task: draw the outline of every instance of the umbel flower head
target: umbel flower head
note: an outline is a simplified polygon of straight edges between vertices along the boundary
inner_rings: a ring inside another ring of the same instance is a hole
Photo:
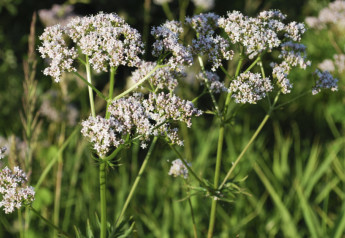
[[[109,67],[115,67],[120,65],[137,66],[140,61],[139,55],[144,52],[144,47],[140,35],[136,29],[130,27],[124,20],[114,13],[106,14],[101,12],[95,16],[79,17],[74,18],[64,27],[57,25],[45,28],[44,33],[39,37],[43,42],[39,48],[42,58],[46,58],[50,59],[50,66],[44,70],[44,74],[51,76],[58,82],[61,78],[62,73],[66,71],[70,72],[76,70],[72,65],[74,61],[78,56],[77,51],[74,47],[69,48],[67,42],[71,39],[74,43],[76,48],[80,49],[81,53],[88,57],[90,63],[94,70],[98,72],[103,71],[107,71]]]
[[[18,167],[14,167],[13,171],[7,167],[6,167],[0,171],[0,195],[1,199],[0,203],[0,207],[4,207],[3,208],[6,214],[11,213],[15,210],[15,208],[19,209],[22,205],[26,205],[31,204],[34,200],[34,194],[35,196],[34,188],[30,186],[26,186],[27,178],[26,174]]]
[[[142,94],[136,93],[131,96],[113,101],[109,107],[110,118],[106,119],[98,116],[96,118],[92,117],[82,122],[82,134],[92,142],[94,148],[100,156],[105,156],[111,148],[115,148],[124,143],[127,136],[133,137],[137,136],[141,142],[141,147],[145,148],[151,136],[162,136],[168,139],[170,143],[183,145],[183,142],[178,138],[177,128],[172,127],[171,123],[177,121],[186,123],[190,128],[191,124],[191,117],[201,115],[201,111],[195,108],[191,102],[182,99],[172,94],[162,93],[156,94],[150,93],[146,100]]]

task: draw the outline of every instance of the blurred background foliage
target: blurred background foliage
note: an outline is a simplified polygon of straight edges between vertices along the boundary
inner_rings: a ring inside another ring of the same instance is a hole
[[[345,237],[345,173],[344,118],[345,114],[344,75],[335,75],[340,79],[339,91],[331,94],[327,92],[312,97],[307,95],[275,112],[267,125],[236,171],[235,181],[248,176],[242,185],[251,196],[238,195],[231,204],[219,204],[215,237]],[[37,80],[35,111],[40,111],[35,140],[24,132],[20,114],[24,111],[22,99],[26,95],[23,88],[24,79],[23,60],[28,58],[28,41],[32,14],[42,9],[50,9],[55,4],[72,5],[74,14],[81,15],[94,14],[100,11],[117,13],[140,32],[144,32],[144,1],[134,0],[119,1],[101,0],[79,0],[61,1],[39,0],[0,0],[0,115],[0,143],[11,143],[10,160],[20,160],[20,144],[31,140],[37,143],[32,145],[31,181],[34,186],[43,170],[58,153],[59,162],[39,187],[34,205],[44,216],[58,221],[63,229],[73,234],[74,225],[85,235],[89,220],[97,235],[97,218],[95,214],[99,207],[98,178],[97,167],[88,152],[88,146],[79,133],[71,139],[71,143],[61,152],[60,148],[81,120],[88,116],[87,89],[72,77],[63,84],[57,84],[43,74],[44,62],[37,56],[36,80]],[[187,202],[183,200],[186,196],[183,181],[168,176],[169,162],[176,158],[162,141],[157,145],[136,195],[127,213],[135,223],[135,232],[130,236],[137,237],[193,237],[192,224]],[[279,9],[288,16],[288,21],[303,22],[307,16],[317,16],[318,12],[329,4],[328,0],[236,0],[230,1],[216,0],[213,12],[223,15],[232,10],[239,10],[252,17],[262,10]],[[193,168],[201,175],[211,180],[215,159],[217,136],[217,123],[212,123],[212,116],[195,120],[191,130],[181,130],[186,142],[185,156],[192,159]],[[115,221],[146,152],[136,145],[131,149],[122,153],[119,159],[120,166],[113,168],[108,177],[109,219]],[[265,113],[260,104],[240,106],[233,125],[228,127],[223,166],[224,174],[251,136]],[[294,83],[294,94],[281,97],[283,103],[313,85],[312,72],[323,59],[331,58],[336,52],[330,43],[328,30],[308,30],[303,40],[313,65],[310,70],[294,70],[290,77]],[[192,196],[200,237],[204,237],[207,230],[210,198],[203,196]],[[6,216],[0,215],[0,237],[18,237],[18,226],[17,214]],[[53,237],[53,232],[32,215],[27,237]],[[150,3],[150,26],[162,24],[166,19],[161,7]],[[116,90],[124,90],[129,73],[124,69],[117,75]],[[39,43],[38,36],[43,32],[44,24],[38,19],[36,25],[36,50]],[[99,75],[96,85],[101,89],[106,87],[107,76]],[[344,51],[344,32],[338,32],[335,38]],[[61,187],[61,196],[58,209],[56,205],[56,186]],[[178,1],[171,2],[171,8],[177,17]],[[186,15],[193,15],[194,7],[190,2]],[[61,172],[60,185],[54,180]],[[185,95],[194,94],[186,89]],[[58,211],[57,216],[52,213],[54,209]],[[75,118],[68,118],[74,112]],[[98,107],[102,106],[99,100]]]

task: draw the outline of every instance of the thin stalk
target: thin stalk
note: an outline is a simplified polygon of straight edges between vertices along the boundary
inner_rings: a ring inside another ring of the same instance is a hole
[[[216,164],[214,180],[214,188],[217,188],[218,186],[220,174],[220,168],[222,156],[223,146],[224,134],[225,128],[223,123],[222,123],[219,131],[219,135],[217,149],[217,153]],[[213,235],[214,228],[216,217],[216,212],[217,200],[213,198],[212,202],[210,214],[209,226],[208,233],[208,237],[211,238]]]
[[[98,96],[105,100],[107,100],[107,99],[103,94],[102,92],[101,92],[97,89],[91,84],[82,76],[77,72],[72,72],[85,83],[95,91]]]
[[[115,80],[115,76],[117,68],[111,67],[110,70],[110,76],[109,91],[108,98],[112,98],[113,97],[113,93]],[[110,106],[111,101],[107,100],[106,113],[106,117],[104,118],[109,119],[110,115],[110,112],[108,110],[109,104]]]
[[[32,207],[30,205],[30,210],[34,212],[40,219],[44,221],[47,225],[56,230],[62,235],[66,237],[73,237],[67,233],[60,228],[55,225],[47,219],[42,216],[39,212]]]
[[[220,116],[221,115],[218,105],[214,96],[210,88],[210,85],[207,79],[206,74],[205,68],[202,60],[201,56],[198,56],[199,63],[204,76],[204,78],[205,84],[211,97],[211,99],[217,112],[218,116]]]
[[[252,64],[243,72],[245,73],[251,70],[261,59],[261,55],[260,55],[255,59],[256,60],[252,62]]]
[[[256,138],[261,131],[263,127],[266,123],[270,116],[271,115],[267,114],[266,115],[253,135],[245,147],[235,161],[225,177],[223,181],[219,187],[219,190],[222,189],[228,179],[243,156],[249,148],[250,146]]]
[[[218,186],[220,174],[220,170],[222,155],[224,137],[225,127],[224,122],[224,118],[226,115],[230,102],[231,97],[231,93],[228,93],[225,103],[224,108],[223,114],[221,118],[221,122],[219,130],[219,135],[218,139],[217,152],[216,164],[214,180],[214,188],[217,188]],[[208,232],[208,238],[211,238],[213,235],[214,227],[216,218],[216,214],[217,200],[213,198],[211,206],[209,225]],[[243,60],[242,54],[241,53],[240,59],[237,66],[235,74],[235,78],[239,75]]]
[[[198,238],[197,234],[197,230],[196,225],[194,213],[192,203],[191,198],[189,195],[188,202],[189,206],[191,211],[191,213],[193,225],[194,238]],[[188,193],[190,192],[188,188]]]
[[[166,16],[170,21],[174,19],[173,15],[167,2],[166,2],[162,4],[162,7],[164,12]]]
[[[55,191],[54,204],[53,219],[53,223],[57,226],[59,225],[60,209],[61,191],[61,187],[63,168],[63,162],[62,153],[59,153],[58,158],[58,166],[56,174],[56,180]],[[59,144],[59,148],[62,145],[65,137],[65,123],[62,123],[61,128],[61,132],[58,144]],[[58,235],[56,230],[54,230],[54,232],[53,237],[57,237]]]
[[[189,173],[190,173],[197,179],[199,183],[205,187],[205,188],[208,187],[196,174],[191,168],[185,161],[182,156],[176,149],[172,144],[168,143],[171,149],[175,152],[178,157],[186,167],[187,168]]]
[[[238,157],[237,158],[228,172],[223,180],[223,181],[219,187],[218,190],[221,190],[231,175],[235,168],[251,145],[254,141],[258,135],[261,131],[264,125],[265,125],[271,114],[274,109],[274,107],[278,100],[280,93],[281,92],[278,92],[270,109],[262,121],[253,135]]]
[[[179,18],[180,22],[184,22],[186,16],[186,12],[189,2],[189,0],[179,0],[179,10],[180,8],[179,14]]]
[[[92,87],[90,86],[88,86],[89,96],[91,112],[91,115],[94,117],[96,117],[94,102]],[[88,83],[92,85],[91,70],[89,60],[87,55],[86,57],[86,64],[85,64],[87,75],[87,79]]]
[[[126,95],[131,92],[145,82],[157,69],[165,67],[167,65],[157,65],[156,67],[149,72],[146,76],[141,79],[136,83],[128,89],[112,99],[112,100],[116,100],[121,98],[125,96]]]
[[[20,238],[24,238],[24,234],[25,234],[24,230],[23,221],[22,210],[20,209],[18,209],[18,213],[19,227],[19,234]]]
[[[282,103],[276,106],[275,109],[277,109],[291,103],[292,102],[300,98],[301,97],[302,97],[308,94],[309,93],[311,93],[311,90],[308,90],[304,92],[291,99],[284,103]]]
[[[80,130],[80,125],[76,126],[74,130],[71,134],[59,149],[55,155],[50,161],[50,163],[49,163],[41,174],[41,175],[38,181],[35,186],[34,186],[36,190],[38,190],[42,182],[43,182],[50,170],[57,161],[59,157],[59,154],[63,152],[63,151],[71,141],[74,137],[76,135],[77,135]]]
[[[124,206],[123,206],[119,216],[115,224],[115,227],[121,222],[125,212],[130,202],[137,187],[144,172],[150,158],[155,145],[157,141],[158,137],[154,137],[149,149],[142,164],[137,176],[133,184],[125,202]]]
[[[260,59],[258,63],[258,64],[260,67],[263,80],[265,77],[266,79],[265,74],[265,73],[261,58],[260,56]],[[266,98],[268,102],[269,106],[270,107],[271,107],[271,103],[270,101],[269,94],[267,94]]]
[[[106,238],[107,232],[107,218],[106,213],[107,209],[106,198],[106,163],[104,162],[103,161],[100,165],[99,169],[99,173],[100,191],[101,211],[101,231],[100,238]]]

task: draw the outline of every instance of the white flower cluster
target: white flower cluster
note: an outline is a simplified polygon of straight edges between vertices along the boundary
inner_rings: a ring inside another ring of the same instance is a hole
[[[215,71],[221,64],[222,59],[231,60],[234,54],[234,53],[230,48],[228,41],[219,35],[214,35],[216,27],[218,29],[218,24],[219,16],[213,13],[202,14],[196,15],[191,18],[186,18],[186,23],[190,25],[196,32],[197,38],[192,40],[192,50],[193,54],[202,56],[203,55],[208,56],[208,60],[212,63],[212,70]]]
[[[5,153],[7,149],[6,147],[1,147],[0,150],[0,159],[3,159],[5,157]]]
[[[148,81],[150,84],[158,89],[165,89],[165,88],[171,91],[172,91],[177,87],[178,83],[177,79],[184,78],[186,75],[183,68],[179,66],[180,70],[176,70],[167,66],[162,68],[158,68],[148,79]],[[131,79],[135,82],[137,82],[144,77],[157,66],[157,62],[146,62],[142,61],[138,67],[138,69],[133,72],[132,75]]]
[[[232,97],[235,98],[235,102],[244,104],[245,103],[256,104],[260,100],[266,97],[267,93],[273,90],[273,87],[269,78],[261,78],[261,74],[257,73],[248,72],[240,74],[236,79],[231,82],[229,90],[232,94]]]
[[[213,8],[215,3],[215,0],[192,0],[192,1],[196,7],[202,8],[205,11],[207,11]]]
[[[156,40],[153,44],[153,49],[152,54],[155,56],[159,56],[167,54],[171,53],[171,55],[167,63],[168,63],[170,67],[178,69],[178,66],[183,64],[191,66],[193,62],[193,57],[191,52],[189,48],[180,43],[180,37],[183,32],[183,28],[180,22],[176,21],[166,21],[163,25],[156,27],[152,27],[151,33]]]
[[[343,54],[337,54],[333,55],[333,60],[329,59],[326,59],[318,65],[318,68],[322,70],[323,71],[334,72],[335,70],[340,74],[344,73],[345,71],[345,55]]]
[[[65,34],[64,28],[59,25],[55,25],[50,27],[45,28],[44,33],[38,38],[43,41],[42,46],[39,47],[39,52],[41,53],[41,57],[45,59],[46,58],[50,60],[49,67],[45,68],[43,72],[46,75],[53,77],[56,82],[60,81],[62,73],[67,71],[68,72],[76,71],[75,67],[72,66],[73,62],[77,57],[77,52],[75,48],[69,48],[64,38],[64,32]]]
[[[338,79],[335,78],[327,71],[322,72],[318,70],[317,70],[313,73],[315,74],[317,78],[316,80],[315,87],[313,87],[312,94],[314,95],[320,92],[322,88],[323,89],[330,89],[333,91],[337,91],[338,89],[338,84],[337,86]]]
[[[306,48],[303,44],[295,43],[291,41],[284,42],[280,46],[281,50],[280,51],[279,58],[284,60],[279,64],[273,62],[269,65],[273,68],[272,72],[273,78],[277,78],[277,84],[280,88],[282,93],[286,94],[291,92],[292,86],[293,86],[288,77],[292,67],[299,67],[303,69],[311,65],[310,61],[306,59]]]
[[[341,0],[337,0],[333,2],[328,3],[330,4],[325,8],[320,11],[318,17],[307,17],[305,20],[308,25],[312,28],[319,29],[323,29],[325,28],[327,24],[334,24],[342,28],[345,28],[345,1]]]
[[[141,37],[137,30],[129,26],[122,18],[115,14],[110,14],[100,13],[94,16],[74,18],[67,26],[67,34],[78,46],[81,50],[82,53],[90,57],[90,62],[96,72],[105,71],[106,73],[108,66],[115,67],[121,65],[136,66],[140,61],[138,55],[143,53],[144,44],[141,41]]]
[[[177,159],[173,161],[168,174],[173,176],[176,177],[181,176],[185,179],[189,178],[188,177],[188,170],[186,166],[185,166],[181,160],[182,159]],[[189,164],[188,164],[189,166],[191,165]]]
[[[100,156],[106,155],[109,151],[111,147],[117,147],[125,142],[122,138],[133,135],[139,136],[141,142],[141,146],[145,148],[150,136],[167,136],[172,144],[184,145],[179,138],[177,132],[177,128],[171,128],[170,122],[178,121],[186,123],[188,127],[191,126],[191,117],[201,115],[201,111],[196,109],[190,101],[183,100],[172,94],[161,93],[157,95],[151,93],[146,100],[142,94],[137,93],[132,96],[113,101],[109,107],[110,119],[105,119],[99,116],[95,118],[91,117],[87,120],[82,122],[82,134],[86,137],[94,144],[94,148]]]
[[[29,186],[25,186],[27,179],[26,174],[18,167],[14,167],[13,171],[7,167],[6,167],[0,171],[0,194],[2,199],[0,202],[0,207],[3,207],[6,214],[13,212],[15,208],[19,209],[23,205],[27,205],[33,202],[35,193],[33,187]]]
[[[64,38],[70,38],[81,51],[85,55],[89,57],[92,68],[98,72],[107,70],[108,67],[115,67],[121,65],[136,66],[140,61],[138,55],[143,53],[143,44],[141,41],[141,37],[137,30],[132,28],[121,18],[115,14],[110,14],[100,13],[94,16],[84,17],[78,17],[74,18],[64,27],[57,25],[45,28],[44,32],[40,37],[44,45],[38,48],[43,58],[47,58],[51,60],[49,67],[44,70],[44,74],[52,76],[57,82],[61,79],[61,74],[66,71],[70,72],[76,70],[72,65],[74,60],[78,55],[75,48],[69,48]]]
[[[211,92],[214,93],[228,92],[228,90],[223,83],[219,81],[219,76],[215,73],[209,71],[205,71],[205,74],[201,73],[200,73],[195,77],[200,80],[201,85],[203,85],[206,80],[208,84],[209,84]]]
[[[291,39],[298,42],[305,30],[304,25],[301,23],[292,22],[288,24],[281,22],[287,17],[278,10],[271,10],[269,11],[264,11],[259,14],[257,18],[245,16],[238,11],[228,12],[227,18],[221,17],[218,21],[219,26],[224,29],[233,44],[238,43],[245,47],[245,53],[251,59],[263,51],[270,51],[275,48],[280,46],[284,39],[280,39],[282,34],[285,38]]]

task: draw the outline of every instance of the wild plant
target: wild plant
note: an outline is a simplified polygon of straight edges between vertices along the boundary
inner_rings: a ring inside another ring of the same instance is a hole
[[[288,76],[293,68],[307,69],[311,64],[306,55],[306,48],[301,42],[305,28],[303,23],[286,22],[286,16],[278,10],[261,11],[256,17],[245,16],[239,11],[228,12],[227,16],[219,16],[213,13],[203,13],[184,18],[184,10],[180,15],[180,21],[174,20],[166,1],[163,6],[169,20],[159,26],[153,27],[150,33],[154,39],[152,46],[152,56],[157,60],[149,61],[143,59],[145,46],[138,31],[129,25],[115,13],[101,13],[89,16],[73,18],[64,26],[58,24],[46,28],[40,37],[41,43],[39,50],[41,57],[48,60],[48,66],[43,73],[53,78],[56,83],[62,83],[65,78],[65,73],[73,74],[87,86],[89,99],[90,115],[81,122],[81,132],[91,145],[90,153],[96,162],[99,170],[100,208],[100,238],[115,237],[120,234],[126,210],[132,199],[158,139],[164,141],[175,155],[176,160],[172,161],[169,175],[182,178],[186,181],[187,200],[192,214],[194,238],[199,236],[200,228],[193,215],[193,205],[190,198],[194,194],[206,197],[211,205],[207,237],[213,237],[216,222],[217,206],[219,202],[234,202],[234,197],[247,193],[240,183],[244,179],[235,177],[234,172],[274,111],[295,100],[301,95],[284,102],[284,95],[292,93],[295,81]],[[193,158],[186,159],[182,152],[184,140],[181,136],[178,125],[192,126],[192,118],[207,115],[213,117],[218,130],[218,140],[215,158],[211,158],[216,164],[212,178],[201,177],[199,173],[193,169]],[[148,151],[118,217],[108,226],[107,208],[109,204],[107,196],[107,174],[112,172],[111,168],[118,165],[117,157],[121,151],[129,150],[136,143]],[[224,141],[239,108],[245,104],[260,104],[266,112],[254,133],[236,158],[230,158],[232,166],[224,169],[226,173],[221,172],[224,151]],[[317,94],[323,89],[337,90],[337,80],[328,73],[317,70],[314,88],[306,89],[303,94]],[[132,72],[132,85],[119,94],[113,95],[117,72],[125,68],[136,68]],[[192,98],[185,97],[181,91],[182,85],[188,85],[187,78],[192,67],[199,69],[193,72],[193,82],[199,84],[202,89],[196,97]],[[107,93],[96,87],[97,73],[109,73],[109,88]],[[94,96],[104,100],[103,108],[96,110]],[[56,226],[57,220],[53,226],[61,235],[71,236]],[[236,64],[235,69],[227,68],[228,62]],[[131,224],[128,233],[135,225]],[[76,233],[81,236],[77,228]]]

